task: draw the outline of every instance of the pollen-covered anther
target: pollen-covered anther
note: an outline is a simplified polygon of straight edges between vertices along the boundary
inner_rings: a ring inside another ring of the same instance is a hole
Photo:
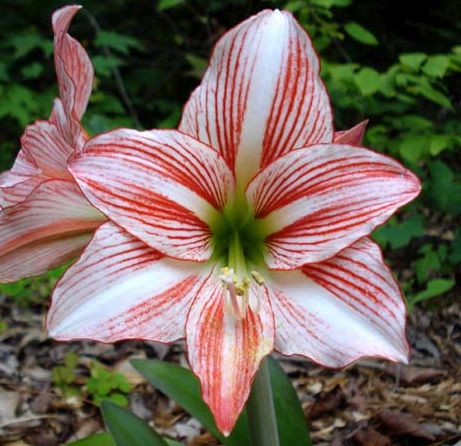
[[[260,287],[264,282],[262,275],[256,271],[252,271],[250,277],[246,276],[240,279],[238,275],[235,273],[233,268],[225,267],[221,269],[220,277],[225,293],[224,295],[226,311],[238,320],[245,319],[248,308],[249,306],[251,310],[255,314],[259,313],[261,306],[261,292]],[[256,292],[250,295],[252,280],[257,283]]]

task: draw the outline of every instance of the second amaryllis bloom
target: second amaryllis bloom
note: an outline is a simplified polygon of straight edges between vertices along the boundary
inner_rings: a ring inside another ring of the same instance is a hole
[[[28,127],[21,139],[21,149],[11,170],[0,174],[0,283],[16,281],[24,277],[40,274],[74,258],[80,253],[89,241],[93,232],[105,219],[104,215],[92,206],[85,198],[67,169],[67,160],[73,153],[82,151],[87,136],[80,123],[91,93],[93,77],[93,67],[84,49],[79,42],[69,35],[67,31],[73,17],[81,7],[73,5],[58,9],[53,15],[52,22],[54,34],[54,57],[59,89],[59,97],[55,99],[50,119],[36,122]]]
[[[327,367],[342,367],[363,356],[377,356],[405,362],[409,351],[405,335],[405,307],[399,287],[383,262],[379,248],[366,236],[419,193],[419,179],[394,160],[356,145],[361,138],[365,123],[345,134],[335,134],[329,98],[319,75],[319,62],[308,36],[289,13],[266,10],[240,24],[218,41],[205,77],[186,105],[179,131],[136,131],[122,128],[88,140],[83,153],[73,158],[69,169],[88,200],[112,221],[102,225],[78,262],[67,271],[55,290],[47,324],[51,337],[62,340],[89,338],[107,342],[131,338],[171,342],[185,337],[190,365],[201,381],[203,397],[213,412],[220,431],[229,434],[248,397],[250,387],[262,358],[273,350],[288,355],[301,355]]]

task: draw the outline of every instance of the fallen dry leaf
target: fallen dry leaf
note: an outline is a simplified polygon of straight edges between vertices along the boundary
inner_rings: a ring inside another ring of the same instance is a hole
[[[391,445],[391,439],[388,437],[383,435],[370,426],[363,428],[356,431],[352,438],[359,446],[387,446]]]
[[[414,386],[430,382],[438,381],[447,376],[447,371],[431,368],[426,368],[407,366],[400,364],[388,364],[385,369],[385,373],[392,376],[401,384],[407,386]]]
[[[377,415],[380,422],[386,429],[387,433],[393,436],[407,436],[434,441],[436,438],[425,426],[419,423],[417,418],[415,415],[398,411],[390,410],[384,410]]]
[[[332,412],[336,409],[342,404],[343,398],[339,391],[334,391],[336,392],[329,393],[321,397],[316,401],[312,404],[308,410],[307,415],[308,419],[314,419],[326,413]]]

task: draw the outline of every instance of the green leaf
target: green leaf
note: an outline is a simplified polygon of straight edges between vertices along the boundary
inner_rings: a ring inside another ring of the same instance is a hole
[[[192,67],[190,74],[195,77],[199,79],[201,79],[203,76],[208,66],[208,60],[205,59],[192,54],[187,54],[185,57],[188,62]]]
[[[95,434],[88,437],[87,438],[70,443],[67,444],[67,446],[116,446],[116,444],[109,433],[100,433],[99,434]]]
[[[429,136],[425,135],[419,135],[411,134],[402,138],[398,146],[399,152],[403,158],[411,163],[415,163],[421,159],[426,155],[430,153],[430,144],[431,140]]]
[[[107,401],[103,401],[101,405],[102,414],[107,427],[115,442],[116,446],[168,446],[159,434],[150,428],[148,424],[127,410],[117,405]]]
[[[133,37],[126,35],[120,34],[116,32],[108,31],[100,31],[97,35],[95,41],[95,45],[99,47],[107,47],[111,49],[119,52],[123,54],[128,54],[131,48],[139,49],[143,49],[142,45],[139,40]]]
[[[65,446],[117,446],[112,437],[109,433],[99,433],[90,436],[84,439],[69,443]],[[185,446],[181,443],[165,437],[162,438],[168,446]]]
[[[444,55],[437,55],[433,56],[430,56],[427,61],[422,68],[424,73],[430,76],[437,77],[443,77],[448,69],[450,62],[449,58]]]
[[[33,64],[23,66],[21,69],[22,76],[26,79],[34,79],[40,76],[42,73],[44,69],[42,65],[37,62],[31,63]]]
[[[185,0],[160,0],[157,9],[160,12],[176,7],[185,3]]]
[[[15,50],[14,58],[16,59],[21,58],[29,53],[35,49],[40,49],[48,56],[52,53],[53,49],[53,44],[49,39],[41,36],[37,31],[34,30],[25,32],[21,33],[18,33],[9,38],[4,44],[7,46],[13,47]]]
[[[164,439],[168,446],[183,446],[183,444],[173,440],[169,439],[165,437],[164,438]]]
[[[450,99],[444,94],[438,90],[437,90],[428,82],[427,78],[421,78],[419,84],[417,87],[418,92],[429,100],[443,107],[450,108],[451,110],[452,106]]]
[[[4,82],[8,82],[10,79],[8,72],[8,67],[6,63],[2,61],[0,61],[0,81]]]
[[[364,96],[368,96],[372,95],[379,90],[380,86],[380,77],[379,73],[375,70],[369,67],[365,67],[359,71],[356,75],[354,79],[359,89]]]
[[[269,356],[269,368],[278,427],[280,445],[299,446],[311,446],[311,442],[306,422],[303,411],[295,390],[292,385],[289,379],[277,361]]]
[[[116,68],[123,64],[122,60],[120,58],[113,56],[97,55],[92,58],[93,65],[98,76],[104,77],[108,77],[112,75],[112,71]]]
[[[201,398],[200,387],[199,381],[191,371],[177,365],[157,360],[132,360],[131,363],[135,369],[160,391],[179,404],[185,410],[201,422],[206,429],[216,438],[226,446],[251,446],[246,412],[242,413],[231,435],[226,438],[219,431],[216,426],[212,415],[208,407]]]
[[[436,156],[450,146],[450,137],[447,135],[442,134],[440,135],[435,134],[430,136],[430,153],[432,156]]]
[[[425,230],[423,218],[422,216],[418,214],[407,219],[400,223],[394,221],[388,223],[384,226],[374,231],[373,238],[385,249],[389,244],[392,249],[398,249],[407,246],[413,238],[423,236]]]
[[[442,248],[445,248],[445,253],[441,254],[439,250],[434,250],[433,245],[427,244],[422,247],[419,251],[422,256],[414,264],[415,268],[416,276],[418,283],[423,283],[428,277],[432,272],[437,272],[441,270],[442,266],[442,261],[446,255],[446,247]]]
[[[404,65],[415,70],[419,69],[422,63],[427,59],[427,55],[423,53],[407,53],[405,54],[401,54],[399,57],[400,62]]]
[[[369,31],[361,25],[355,22],[348,22],[344,27],[347,34],[354,39],[359,42],[366,45],[378,45],[378,41],[376,37]]]
[[[439,160],[433,162],[429,164],[429,169],[431,177],[428,190],[428,195],[432,202],[442,211],[457,215],[461,214],[461,180],[460,175],[455,175],[455,172],[446,164]]]
[[[429,281],[425,290],[415,295],[410,301],[412,305],[416,304],[416,303],[430,299],[441,295],[453,288],[456,282],[451,279],[434,279]]]
[[[352,0],[311,0],[311,4],[329,9],[333,7],[346,7],[350,5]]]
[[[243,412],[231,436],[226,438],[221,435],[216,427],[212,416],[208,408],[201,398],[199,382],[192,372],[177,365],[155,360],[132,360],[132,366],[158,389],[175,401],[187,411],[199,420],[210,432],[214,436],[225,445],[240,446],[251,445],[248,428],[247,414]],[[269,358],[269,363],[275,408],[279,425],[280,445],[305,446],[311,445],[304,415],[295,391],[277,361]]]

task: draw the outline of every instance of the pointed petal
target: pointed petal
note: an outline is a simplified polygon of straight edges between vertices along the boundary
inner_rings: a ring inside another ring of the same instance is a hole
[[[88,338],[105,342],[112,342],[122,339],[145,339],[161,342],[170,342],[184,337],[186,315],[201,279],[197,265],[168,259],[130,235],[112,223],[108,222],[101,226],[79,260],[69,268],[58,284],[53,294],[52,303],[47,319],[47,328],[54,339],[64,340]]]
[[[309,37],[289,12],[265,10],[245,21],[225,34],[216,45],[207,71],[200,86],[193,93],[184,110],[180,129],[219,150],[230,167],[234,168],[237,159],[236,174],[243,185],[258,170],[292,149],[317,143],[332,142],[333,138],[332,114],[328,96],[324,85],[319,76],[319,61]]]
[[[75,14],[80,8],[80,6],[72,5],[60,9],[53,14],[52,20],[55,37],[55,62],[61,99],[68,116],[75,112],[75,117],[78,121],[82,116],[86,108],[91,92],[94,74],[91,62],[85,50],[79,42],[70,36],[67,32],[70,22]]]
[[[390,271],[384,263],[379,249],[371,240],[364,238],[325,262],[307,265],[297,271],[272,272],[272,280],[268,286],[272,287],[271,303],[273,308],[277,330],[276,334],[275,349],[284,355],[302,355],[321,365],[328,367],[343,367],[364,356],[382,357],[390,360],[407,362],[409,350],[405,334],[406,309],[402,294]]]
[[[58,239],[44,239],[29,243],[14,250],[8,252],[4,255],[0,255],[0,283],[14,282],[26,277],[40,275],[77,257],[88,243],[91,238],[91,232],[86,234],[72,235]]]
[[[74,150],[63,137],[56,125],[48,121],[38,121],[27,127],[21,139],[21,144],[24,151],[33,159],[35,164],[40,170],[42,174],[51,178],[57,178],[70,179],[71,175],[67,170],[67,161]]]
[[[368,122],[368,120],[364,120],[358,124],[348,130],[344,131],[335,132],[334,139],[334,143],[339,144],[343,144],[355,146],[361,146]]]
[[[385,222],[396,210],[416,197],[420,190],[420,183],[416,176],[392,159],[369,150],[345,145],[325,144],[294,151],[277,160],[256,176],[247,189],[247,196],[254,209],[257,218],[263,218],[262,224],[267,234],[266,243],[266,261],[271,269],[292,269],[308,263],[321,261],[332,256],[365,235],[369,234],[376,226]]]
[[[52,18],[52,22],[53,32],[56,34],[63,33],[67,33],[70,23],[75,14],[81,9],[81,5],[68,5],[57,10],[53,13]]]
[[[85,200],[77,186],[73,182],[62,180],[48,180],[37,187],[26,200],[12,207],[4,209],[0,214],[0,260],[3,264],[4,259],[11,259],[13,254],[23,253],[26,257],[23,262],[28,262],[26,246],[32,248],[40,243],[78,235],[86,234],[93,231],[103,221],[103,215],[95,209]]]
[[[0,187],[10,187],[15,185],[25,180],[26,179],[40,174],[41,172],[36,164],[34,159],[24,150],[20,150],[11,169],[7,174],[3,173],[1,177],[0,183]]]
[[[3,209],[24,201],[34,188],[44,180],[41,176],[41,172],[34,161],[24,150],[20,150],[11,170],[0,173],[0,209]]]
[[[249,395],[251,384],[262,358],[272,351],[274,335],[274,325],[272,312],[265,289],[261,294],[261,308],[257,315],[248,309],[245,320],[237,320],[225,310],[223,288],[218,278],[212,272],[193,302],[187,320],[186,329],[188,356],[192,369],[200,378],[203,398],[210,408],[215,418],[217,426],[225,435],[230,433]]]
[[[171,257],[187,260],[203,261],[209,258],[212,252],[210,232],[208,224],[223,207],[233,187],[233,178],[231,172],[217,152],[188,136],[173,130],[140,132],[135,130],[119,129],[99,136],[89,141],[82,155],[71,162],[69,168],[88,199],[113,221],[150,246]]]
[[[1,176],[0,179],[0,209],[5,209],[20,203],[27,199],[37,186],[48,179],[39,175],[33,177],[23,178],[21,182],[17,182],[10,186],[3,186],[1,183]],[[11,181],[16,181],[21,177],[16,177],[13,175]],[[10,180],[8,179],[5,183],[7,184]]]
[[[48,121],[36,121],[35,123],[27,127],[21,139],[22,148],[19,153],[11,170],[0,177],[0,207],[4,208],[12,206],[25,200],[39,184],[50,179],[68,179],[72,178],[66,167],[67,161],[73,150],[60,133],[57,126]]]

